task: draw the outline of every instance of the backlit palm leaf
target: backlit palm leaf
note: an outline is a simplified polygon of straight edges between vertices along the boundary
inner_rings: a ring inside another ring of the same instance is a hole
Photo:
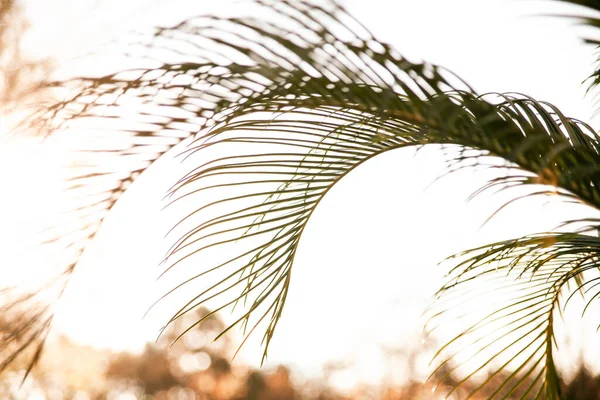
[[[559,381],[553,361],[554,345],[554,327],[562,307],[566,305],[569,282],[576,283],[577,288],[593,292],[592,298],[597,297],[599,238],[575,233],[536,235],[498,243],[469,251],[458,256],[462,259],[449,275],[449,281],[440,291],[432,312],[432,322],[443,327],[448,318],[461,318],[470,310],[470,324],[439,350],[436,356],[441,360],[438,370],[457,358],[468,365],[467,378],[486,368],[490,374],[479,388],[488,384],[506,368],[514,373],[497,387],[493,395],[503,399],[517,391],[524,397],[555,398],[559,392]],[[478,299],[495,300],[496,306],[493,310],[475,307]],[[449,365],[446,377],[458,367]],[[588,280],[582,280],[584,272]]]
[[[166,273],[210,252],[214,264],[197,270],[165,296],[198,281],[212,283],[180,307],[169,323],[195,308],[217,300],[216,312],[233,305],[241,307],[237,324],[253,329],[264,326],[265,354],[285,304],[298,245],[306,224],[321,200],[336,183],[362,163],[390,149],[434,144],[456,147],[455,167],[484,164],[489,157],[502,158],[515,173],[494,179],[484,188],[531,187],[530,194],[557,194],[600,209],[600,188],[597,183],[600,166],[600,142],[591,127],[566,117],[552,105],[519,95],[488,94],[480,97],[460,79],[438,67],[408,62],[387,45],[378,42],[335,3],[295,1],[253,2],[246,11],[264,14],[264,20],[244,18],[198,17],[171,28],[158,29],[148,42],[140,45],[153,58],[151,66],[99,78],[82,78],[75,82],[84,87],[74,98],[44,111],[49,120],[108,125],[97,145],[75,151],[87,163],[91,154],[98,154],[88,166],[75,170],[70,189],[73,195],[84,193],[90,201],[79,203],[75,216],[86,221],[80,237],[65,239],[74,252],[68,275],[109,210],[131,182],[155,160],[185,138],[190,138],[182,154],[198,161],[195,168],[175,182],[168,195],[170,202],[190,210],[171,231],[179,237],[168,252]],[[499,397],[518,392],[523,398],[557,398],[559,383],[553,360],[555,311],[565,284],[571,281],[583,286],[582,274],[596,268],[597,238],[579,234],[550,233],[492,245],[464,254],[439,294],[438,306],[456,310],[452,302],[478,295],[477,283],[493,279],[503,296],[495,311],[487,313],[439,352],[440,366],[481,354],[490,362],[466,363],[468,379],[477,372],[511,370],[515,373],[497,388]],[[486,329],[496,327],[506,342],[500,349]],[[447,312],[434,310],[432,324],[442,321]],[[55,231],[49,237],[64,238],[64,231]],[[482,386],[495,383],[489,378]]]

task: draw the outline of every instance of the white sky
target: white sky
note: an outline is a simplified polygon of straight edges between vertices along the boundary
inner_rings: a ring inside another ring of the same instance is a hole
[[[401,344],[415,339],[421,328],[419,317],[432,292],[441,284],[442,269],[435,265],[444,257],[477,244],[551,229],[576,211],[561,204],[526,201],[502,213],[481,230],[480,226],[502,200],[482,197],[468,204],[464,200],[486,180],[484,176],[467,172],[446,178],[425,190],[443,171],[442,159],[434,152],[424,152],[415,157],[409,149],[384,154],[356,170],[327,195],[310,221],[301,244],[287,307],[270,351],[269,363],[294,364],[307,374],[316,374],[325,361],[351,358],[363,367],[353,372],[360,380],[375,381],[381,378],[379,346]],[[570,21],[533,15],[557,12],[567,8],[548,1],[434,0],[346,0],[345,5],[381,40],[393,44],[403,55],[444,65],[465,79],[479,91],[518,91],[554,103],[567,115],[593,123],[592,97],[584,97],[585,89],[580,83],[592,71],[593,49],[580,44],[581,29],[573,28]],[[111,348],[140,348],[146,339],[152,339],[165,315],[159,312],[142,322],[141,315],[164,289],[164,284],[156,284],[157,265],[167,245],[161,240],[169,223],[158,203],[171,180],[176,178],[177,165],[165,161],[162,168],[155,168],[114,211],[75,276],[57,315],[56,328],[77,340]],[[166,24],[210,9],[212,1],[203,0],[166,2],[154,0],[107,1],[27,0],[32,26],[27,47],[66,58],[88,51],[89,40],[98,45],[127,31],[154,23]],[[9,222],[0,227],[0,239],[14,241],[2,257],[24,267],[36,257],[19,251],[16,232],[44,215],[43,210],[29,210],[25,216],[11,211],[24,206],[5,196],[0,202]],[[43,169],[47,180],[30,168],[46,161],[21,157],[9,163],[20,161],[18,172],[0,175],[0,181],[21,189],[24,197],[35,196],[39,183],[46,182],[53,173]],[[258,364],[261,348],[251,341],[241,359]],[[30,176],[28,186],[19,188],[18,174]],[[571,324],[576,342],[579,329],[577,317]],[[584,340],[596,341],[593,331]]]

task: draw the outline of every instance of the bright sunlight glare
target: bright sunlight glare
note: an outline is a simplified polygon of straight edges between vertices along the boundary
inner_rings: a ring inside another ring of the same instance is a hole
[[[294,267],[294,279],[286,308],[270,351],[266,367],[286,363],[307,376],[318,376],[330,363],[352,361],[357,367],[335,377],[334,384],[342,390],[358,382],[377,382],[383,379],[402,380],[393,364],[385,366],[386,351],[399,345],[418,348],[422,345],[423,313],[443,279],[444,267],[437,263],[453,253],[487,242],[555,228],[562,220],[589,212],[579,207],[564,205],[552,198],[524,200],[504,210],[483,227],[483,223],[509,196],[502,194],[493,198],[485,194],[467,203],[466,198],[487,180],[487,173],[464,171],[436,180],[444,171],[444,160],[439,147],[418,151],[401,149],[386,153],[358,168],[328,193],[308,224]],[[380,40],[393,44],[404,56],[444,65],[468,81],[477,91],[523,92],[556,105],[570,116],[593,122],[593,96],[586,96],[582,81],[590,73],[594,53],[579,40],[583,31],[565,19],[533,15],[542,3],[549,14],[573,10],[551,2],[444,0],[369,1],[349,0],[343,2]],[[161,268],[158,264],[171,242],[163,236],[172,223],[169,210],[161,211],[161,198],[169,186],[190,167],[171,155],[154,165],[118,203],[83,259],[59,305],[54,328],[79,342],[115,349],[141,350],[148,339],[153,342],[159,329],[174,310],[170,299],[142,319],[146,309],[179,278],[176,272],[157,282]],[[0,184],[11,194],[0,197],[0,240],[6,247],[2,280],[18,282],[24,275],[43,274],[45,263],[58,261],[60,255],[34,250],[31,232],[50,223],[49,216],[61,209],[60,189],[64,146],[22,138],[12,147],[0,146]],[[67,72],[73,56],[90,52],[89,42],[101,47],[107,40],[106,31],[115,39],[131,30],[174,21],[211,10],[214,1],[175,1],[166,6],[155,0],[87,2],[27,0],[27,11],[32,27],[25,46],[32,54],[61,55],[56,61]],[[566,314],[569,327],[561,349],[598,348],[598,338],[590,328],[582,331],[579,319]],[[239,359],[257,366],[262,351],[259,335],[246,344]],[[423,380],[427,377],[431,355],[429,346],[418,364]],[[590,364],[600,368],[593,351],[581,356]],[[443,333],[426,341],[445,339]]]

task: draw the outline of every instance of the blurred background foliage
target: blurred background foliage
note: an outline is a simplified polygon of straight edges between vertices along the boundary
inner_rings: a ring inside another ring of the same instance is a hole
[[[292,366],[281,365],[268,369],[255,369],[244,365],[238,361],[231,362],[236,347],[227,337],[213,343],[213,339],[226,325],[214,315],[173,344],[178,330],[193,320],[204,316],[210,311],[204,308],[179,320],[164,333],[156,343],[148,343],[142,353],[116,352],[78,344],[63,336],[50,339],[40,361],[23,382],[26,365],[13,364],[0,378],[0,398],[13,400],[36,399],[58,400],[62,399],[85,400],[99,399],[122,400],[146,399],[167,400],[243,400],[285,400],[316,399],[320,400],[387,399],[445,399],[445,393],[457,383],[453,376],[446,377],[447,370],[441,370],[427,382],[415,375],[417,356],[425,350],[399,344],[397,349],[387,349],[388,357],[400,360],[405,364],[400,369],[406,373],[403,382],[383,381],[376,385],[357,384],[345,385],[342,390],[336,383],[336,378],[352,367],[351,363],[332,363],[324,368],[323,374],[319,379],[302,377]],[[573,379],[564,383],[566,400],[600,399],[600,376],[594,376],[581,366]],[[475,386],[464,385],[449,399],[465,399]],[[472,399],[488,399],[492,395],[485,390],[477,393]],[[516,392],[507,397],[501,391],[500,398],[517,399],[524,394]],[[507,376],[494,376],[500,384]],[[19,334],[2,330],[2,336]],[[444,385],[436,386],[444,378]],[[0,324],[3,329],[7,324]]]
[[[51,71],[51,63],[47,59],[30,58],[28,53],[23,51],[22,40],[29,27],[27,20],[24,16],[21,2],[17,0],[0,0],[0,105],[7,105],[22,97],[31,86],[45,77]]]

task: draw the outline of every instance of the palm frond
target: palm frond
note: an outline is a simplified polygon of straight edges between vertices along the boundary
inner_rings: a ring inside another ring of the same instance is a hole
[[[72,151],[71,170],[64,189],[72,199],[68,222],[45,231],[40,242],[62,246],[68,260],[51,289],[62,292],[84,251],[94,238],[107,214],[125,191],[152,163],[183,140],[235,115],[249,113],[264,100],[269,101],[270,93],[283,96],[289,86],[308,86],[328,94],[328,82],[355,81],[375,87],[384,83],[377,68],[390,61],[398,85],[415,85],[407,91],[422,98],[451,87],[446,79],[458,81],[451,73],[429,65],[410,63],[377,42],[335,3],[285,2],[247,2],[258,16],[265,11],[275,11],[275,22],[270,24],[253,18],[224,18],[216,16],[202,16],[170,28],[158,28],[134,46],[145,55],[145,66],[101,77],[85,77],[44,84],[42,90],[62,91],[68,99],[43,109],[31,118],[37,123],[45,122],[44,131],[67,143]],[[29,346],[42,345],[48,330],[40,331],[31,323],[27,332]],[[23,301],[34,301],[29,293],[11,303],[7,314],[19,315],[19,308]],[[45,318],[51,320],[52,308],[45,305]],[[16,356],[9,351],[3,367]],[[309,149],[313,142],[295,149]],[[336,39],[343,32],[347,41]],[[298,160],[295,153],[288,162]],[[319,182],[312,174],[309,181]],[[21,325],[21,319],[15,319],[15,325]],[[401,76],[411,74],[419,79]],[[287,181],[279,177],[280,185]],[[382,53],[376,55],[372,47]],[[388,97],[394,94],[388,89]]]
[[[453,166],[481,166],[487,156],[506,160],[506,167],[520,172],[492,180],[483,190],[519,186],[531,188],[531,194],[558,194],[599,209],[600,191],[596,180],[600,169],[600,143],[595,132],[584,123],[566,117],[554,106],[519,94],[477,94],[463,81],[441,67],[407,61],[389,46],[377,40],[334,2],[288,1],[251,1],[252,12],[273,18],[202,16],[172,27],[159,29],[139,46],[154,58],[150,66],[98,78],[90,77],[72,81],[82,86],[77,95],[44,111],[46,119],[74,123],[102,122],[109,128],[95,147],[76,149],[86,167],[75,170],[69,189],[73,195],[84,193],[89,201],[79,204],[74,213],[85,222],[82,236],[64,242],[75,249],[71,271],[105,216],[130,183],[155,160],[185,138],[191,138],[181,154],[198,164],[173,185],[167,196],[173,204],[192,208],[171,231],[179,236],[168,253],[166,273],[217,248],[222,259],[188,277],[164,296],[200,280],[213,282],[180,307],[169,324],[198,307],[217,301],[216,312],[235,305],[242,307],[238,318],[226,331],[239,324],[253,331],[264,324],[265,356],[287,298],[294,260],[303,231],[316,207],[332,187],[356,167],[381,153],[402,147],[438,144],[459,147]],[[442,289],[441,297],[469,293],[464,282],[488,278],[488,262],[499,260],[505,286],[521,293],[499,304],[498,309],[463,334],[478,333],[480,325],[501,322],[512,335],[522,335],[497,352],[498,357],[519,365],[511,379],[536,378],[525,396],[550,399],[557,397],[558,383],[552,356],[554,311],[563,282],[579,278],[594,258],[574,268],[575,257],[594,252],[578,243],[586,237],[554,234],[492,245],[475,253],[473,261],[458,264],[453,282]],[[555,247],[540,247],[539,241],[549,237],[573,251],[565,256]],[[539,265],[520,261],[529,256],[547,260]],[[556,260],[544,258],[545,248],[561,254]],[[481,352],[488,347],[485,340],[477,342]],[[64,238],[64,232],[53,232],[52,239]],[[460,335],[443,352],[462,340]],[[514,319],[524,313],[528,322]],[[514,384],[507,381],[499,390]],[[91,153],[99,156],[89,163]]]
[[[558,398],[560,394],[560,379],[554,364],[554,351],[555,329],[561,309],[565,307],[570,296],[583,289],[594,289],[597,281],[599,238],[575,233],[552,233],[531,236],[492,244],[465,252],[455,257],[460,260],[450,273],[448,283],[441,288],[430,315],[429,329],[434,330],[445,320],[466,318],[469,322],[467,329],[462,329],[436,353],[436,358],[440,359],[438,371],[452,361],[461,360],[462,371],[468,378],[484,371],[488,374],[475,390],[496,384],[492,398],[498,397],[505,398],[517,392],[524,398]],[[513,373],[499,385],[493,379],[506,369]],[[477,309],[474,305],[488,304],[493,301],[495,305],[494,310],[484,307]],[[460,367],[451,365],[443,379],[447,378]],[[575,283],[576,289],[568,287],[569,283]],[[466,377],[455,389],[465,382]],[[587,273],[588,279],[582,277]]]

